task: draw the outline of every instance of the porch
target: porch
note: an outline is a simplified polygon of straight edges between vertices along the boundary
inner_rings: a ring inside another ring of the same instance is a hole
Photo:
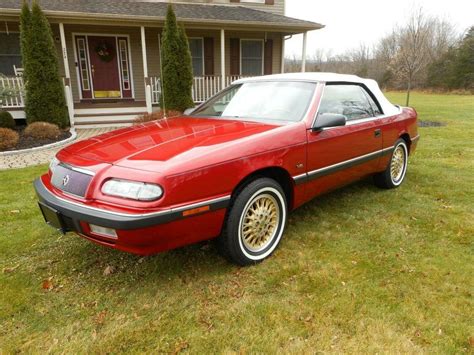
[[[149,88],[151,100],[151,111],[148,110],[147,104],[146,100],[129,100],[111,99],[96,101],[98,100],[83,100],[73,102],[73,122],[75,126],[86,128],[97,125],[106,126],[114,125],[115,126],[130,124],[137,116],[159,109],[161,90],[160,77],[149,77]],[[221,76],[212,76],[198,76],[193,78],[192,95],[194,102],[198,104],[205,101],[227,87],[234,81],[245,76],[231,75],[226,75],[223,82]],[[13,77],[0,77],[0,88],[9,90],[15,94],[10,97],[5,99],[0,103],[0,108],[10,111],[15,119],[25,119],[24,106],[25,101],[24,82],[23,77],[20,75]],[[67,86],[65,84],[65,95],[69,94]]]
[[[49,19],[60,59],[60,74],[63,80],[71,126],[118,125],[130,124],[138,115],[159,109],[161,87],[160,38],[164,23],[146,18],[141,20],[132,18],[124,22],[110,19],[64,19],[64,15],[51,12]],[[321,25],[303,22],[281,16],[272,15],[268,22],[232,23],[218,21],[212,24],[201,19],[183,20],[189,40],[194,76],[192,90],[192,96],[195,103],[203,102],[241,77],[255,76],[280,73],[284,71],[284,59],[285,41],[289,35],[306,32]],[[1,103],[0,107],[12,112],[15,118],[24,118],[24,89],[19,52],[19,24],[11,16],[0,19],[5,21],[9,39],[17,35],[18,49],[14,69],[8,78],[0,79],[0,86],[16,90],[15,95]],[[303,58],[306,50],[306,34],[303,40]],[[253,10],[247,14],[254,16],[262,16]],[[218,9],[214,7],[198,6],[199,9]],[[157,3],[150,6],[157,7],[163,6]],[[292,23],[274,22],[287,20]]]

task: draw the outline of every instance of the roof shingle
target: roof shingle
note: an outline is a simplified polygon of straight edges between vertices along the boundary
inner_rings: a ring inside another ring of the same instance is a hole
[[[217,23],[227,23],[241,24],[258,23],[264,26],[272,26],[281,25],[288,28],[299,28],[307,30],[323,28],[320,24],[271,13],[242,6],[237,6],[206,4],[198,4],[176,3],[173,5],[178,19],[184,21],[214,21]],[[160,20],[164,20],[168,3],[164,2],[155,2],[131,0],[41,0],[40,4],[45,13],[49,15],[53,14],[58,15],[64,12],[64,16],[71,16],[71,13],[78,14],[96,15],[98,17],[106,15],[115,15],[116,19],[133,17],[133,16]],[[0,15],[3,9],[10,10],[20,10],[21,4],[20,0],[0,0]]]

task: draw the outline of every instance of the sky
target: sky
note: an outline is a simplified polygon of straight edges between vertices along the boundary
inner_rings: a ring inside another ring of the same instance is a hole
[[[307,53],[309,57],[318,48],[332,51],[332,54],[341,54],[350,49],[357,47],[362,43],[371,45],[386,34],[391,32],[392,28],[398,24],[403,24],[404,19],[409,15],[412,9],[422,7],[431,15],[438,16],[454,24],[460,33],[470,26],[474,24],[474,0],[355,0],[328,0],[324,1],[312,0],[286,0],[286,15],[323,24],[327,27],[320,30],[310,32],[308,36]],[[301,57],[302,49],[302,36],[298,35],[286,41],[286,57],[295,55]]]

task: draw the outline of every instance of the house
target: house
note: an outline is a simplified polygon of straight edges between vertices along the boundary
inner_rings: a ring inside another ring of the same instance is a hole
[[[78,127],[87,127],[95,125],[118,125],[129,123],[139,114],[157,109],[160,92],[160,36],[164,23],[168,1],[146,0],[41,0],[40,4],[51,24],[60,59],[60,74],[63,78],[71,123]],[[194,74],[193,97],[196,102],[202,102],[240,77],[279,73],[283,71],[285,40],[292,35],[303,33],[303,57],[305,56],[307,31],[323,28],[320,24],[284,16],[285,0],[194,0],[180,1],[172,0],[178,20],[184,24],[189,40]],[[0,0],[0,72],[9,77],[0,79],[0,85],[22,88],[22,71],[19,38],[19,19],[21,0]],[[12,112],[15,118],[23,118],[23,96],[20,92],[17,96],[2,103],[3,107]]]

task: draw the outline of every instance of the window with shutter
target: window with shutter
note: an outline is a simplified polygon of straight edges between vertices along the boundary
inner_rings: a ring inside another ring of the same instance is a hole
[[[192,59],[193,73],[194,76],[200,76],[204,75],[204,59],[203,38],[189,38],[189,45]]]
[[[241,40],[241,75],[246,76],[254,76],[263,74],[263,40]]]

